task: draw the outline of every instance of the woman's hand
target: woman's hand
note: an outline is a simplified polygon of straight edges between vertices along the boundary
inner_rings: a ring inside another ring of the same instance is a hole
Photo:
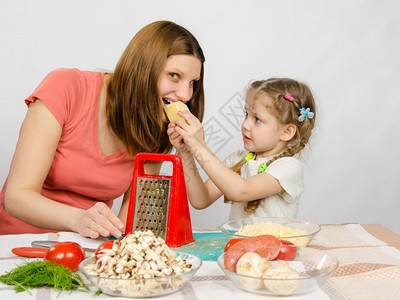
[[[78,220],[78,231],[81,235],[85,237],[89,237],[94,239],[100,237],[98,236],[108,237],[112,235],[117,238],[121,238],[122,234],[123,225],[121,221],[105,203],[99,202],[84,212],[82,216]]]

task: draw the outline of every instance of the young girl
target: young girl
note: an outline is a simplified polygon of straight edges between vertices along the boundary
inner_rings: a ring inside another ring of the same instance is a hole
[[[316,109],[313,96],[309,88],[304,84],[291,79],[283,78],[272,78],[267,80],[256,81],[252,83],[247,93],[245,108],[245,118],[242,124],[242,136],[245,150],[240,150],[231,154],[222,162],[214,155],[205,143],[203,129],[199,120],[192,114],[188,112],[178,112],[187,122],[175,121],[169,124],[168,133],[171,143],[182,157],[189,200],[193,207],[200,209],[208,207],[217,200],[220,196],[225,195],[225,201],[232,203],[230,215],[230,219],[249,217],[277,217],[296,218],[300,197],[304,190],[303,182],[302,165],[294,156],[302,150],[309,141],[315,121],[315,115]],[[194,157],[210,178],[204,183],[197,172]]]

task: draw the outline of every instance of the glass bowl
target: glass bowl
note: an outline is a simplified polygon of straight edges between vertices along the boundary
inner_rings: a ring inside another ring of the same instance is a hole
[[[317,249],[306,247],[297,247],[297,257],[292,261],[287,261],[290,267],[298,272],[299,276],[298,278],[285,279],[267,278],[242,275],[225,269],[224,262],[224,254],[218,257],[217,262],[219,266],[231,281],[239,288],[248,292],[272,296],[285,296],[298,295],[310,292],[323,286],[329,277],[339,266],[339,261],[333,256]],[[275,268],[277,261],[270,261],[271,268]]]
[[[291,236],[285,236],[285,232],[279,232],[281,231],[273,232],[262,232],[262,229],[258,230],[258,234],[252,235],[251,236],[266,234],[271,234],[276,236],[281,239],[289,241],[293,243],[297,246],[307,246],[311,241],[314,236],[321,230],[321,226],[319,224],[312,222],[298,219],[280,218],[244,218],[242,219],[237,219],[226,222],[221,225],[220,229],[225,235],[228,239],[237,238],[243,238],[248,236],[239,235],[238,232],[240,229],[247,225],[253,225],[267,223],[271,223],[280,224],[288,227],[296,231],[299,230],[305,232],[300,234]]]
[[[141,279],[123,279],[102,277],[88,274],[84,270],[85,266],[93,262],[95,258],[93,256],[81,262],[79,266],[79,269],[95,288],[100,290],[105,294],[113,296],[130,297],[154,297],[169,294],[179,290],[186,282],[189,282],[202,265],[202,260],[196,256],[182,252],[174,252],[183,259],[187,260],[192,266],[191,270],[182,274],[151,278]]]

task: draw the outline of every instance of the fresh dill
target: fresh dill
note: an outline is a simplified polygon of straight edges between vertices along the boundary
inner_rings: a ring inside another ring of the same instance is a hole
[[[64,291],[88,291],[89,289],[84,284],[81,278],[77,272],[73,272],[69,269],[61,265],[58,265],[52,262],[32,261],[34,262],[27,262],[0,276],[0,281],[7,285],[11,285],[15,286],[15,292],[21,292],[25,291],[31,294],[29,290],[31,288],[37,288],[45,286],[52,286],[55,290],[59,290],[59,294]]]

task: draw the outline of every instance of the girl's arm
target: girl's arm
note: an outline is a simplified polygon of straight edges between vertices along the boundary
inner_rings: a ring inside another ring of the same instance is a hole
[[[194,115],[189,112],[178,112],[188,122],[176,121],[176,132],[183,137],[185,143],[191,153],[218,189],[230,200],[236,202],[245,202],[257,199],[265,198],[279,193],[283,191],[282,187],[280,186],[279,181],[269,174],[263,173],[253,176],[246,180],[239,175],[228,168],[215,156],[205,142],[203,129],[200,122]]]
[[[184,174],[187,192],[189,201],[194,208],[201,209],[208,207],[218,199],[223,193],[208,179],[205,184],[199,173],[193,157],[188,148],[185,144],[182,137],[175,130],[176,125],[174,122],[169,124],[168,133],[171,144],[175,147],[182,160]]]
[[[85,210],[59,203],[41,195],[42,186],[48,173],[61,135],[62,129],[59,123],[43,102],[38,99],[30,105],[22,127],[9,175],[5,198],[5,205],[9,214],[21,220],[34,226],[60,231],[75,231],[86,237],[96,238],[100,235],[107,237],[111,234],[117,237],[121,236],[122,223],[106,204],[99,202],[89,209]]]

